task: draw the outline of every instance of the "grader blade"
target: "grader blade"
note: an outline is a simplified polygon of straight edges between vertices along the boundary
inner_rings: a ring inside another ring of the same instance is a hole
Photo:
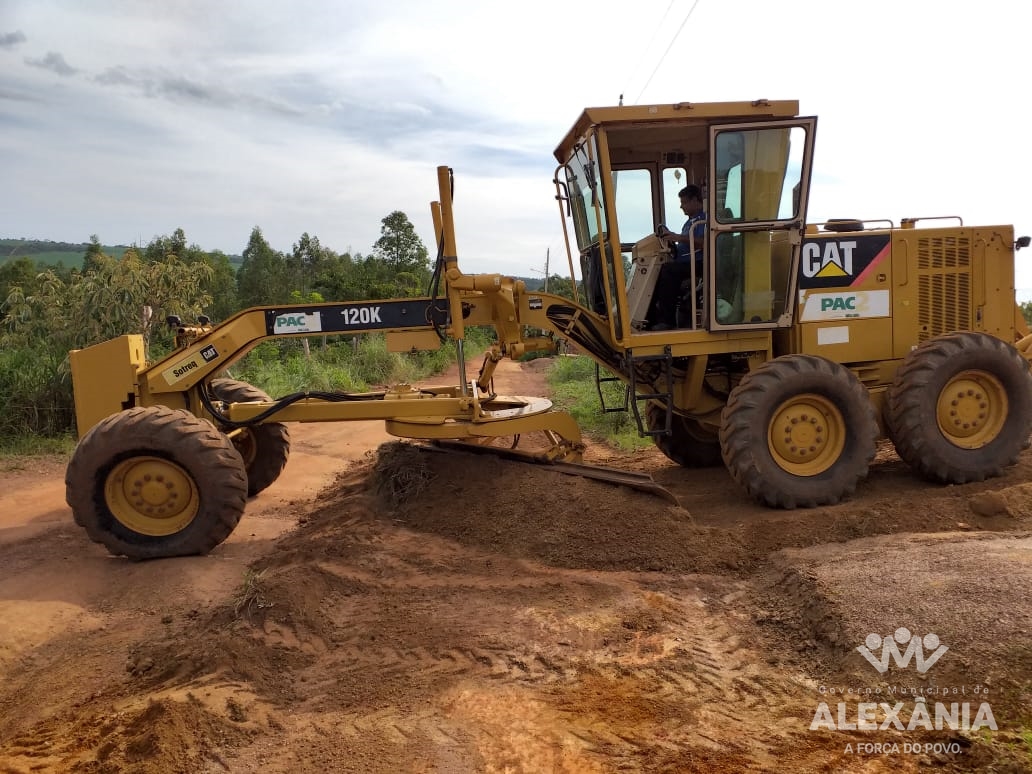
[[[431,445],[420,447],[426,450],[452,453],[489,454],[509,460],[541,465],[553,471],[602,481],[631,488],[656,495],[675,505],[680,506],[678,498],[671,492],[656,482],[650,475],[636,472],[587,464],[552,460],[546,454],[516,449],[481,445],[460,441],[438,440]]]

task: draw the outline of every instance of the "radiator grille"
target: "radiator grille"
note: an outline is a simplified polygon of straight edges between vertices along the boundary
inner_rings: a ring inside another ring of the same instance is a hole
[[[919,239],[918,248],[918,270],[936,270],[956,268],[970,269],[970,239],[965,236],[948,236],[946,237],[927,237]]]
[[[943,237],[928,237],[920,239],[918,245],[919,339],[923,341],[942,334],[970,328],[971,304],[970,239],[964,235]]]

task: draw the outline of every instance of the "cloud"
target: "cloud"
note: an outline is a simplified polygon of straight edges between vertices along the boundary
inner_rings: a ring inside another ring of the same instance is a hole
[[[191,104],[234,111],[242,109],[260,113],[269,113],[286,117],[302,117],[304,111],[282,101],[267,98],[250,92],[234,90],[159,70],[133,70],[120,65],[108,68],[91,79],[102,86],[130,88],[146,98],[163,99],[182,104]]]
[[[96,82],[106,86],[136,86],[142,83],[141,79],[133,75],[124,66],[117,66],[108,68],[92,79]]]
[[[427,202],[438,197],[435,168],[444,164],[456,170],[455,208],[462,267],[525,273],[563,245],[550,153],[585,105],[613,105],[621,91],[634,102],[747,100],[762,96],[800,99],[803,113],[821,115],[810,210],[813,217],[877,217],[962,212],[966,222],[1025,223],[1017,233],[1032,231],[1020,181],[1032,177],[1032,155],[1022,138],[1032,115],[1006,78],[986,80],[980,73],[1023,73],[1022,48],[998,45],[998,28],[1024,29],[1032,16],[1029,4],[988,0],[994,11],[972,16],[960,0],[945,0],[939,15],[893,0],[873,0],[863,18],[850,16],[846,40],[837,13],[810,13],[809,45],[779,47],[770,41],[793,39],[800,14],[828,4],[805,0],[793,15],[760,0],[699,4],[673,48],[668,45],[694,0],[632,4],[599,0],[592,15],[553,0],[526,0],[500,24],[490,5],[453,0],[396,0],[388,4],[348,0],[140,3],[123,0],[95,3],[0,0],[0,50],[40,59],[29,66],[0,66],[0,148],[6,178],[20,193],[4,202],[3,218],[42,238],[80,240],[95,232],[117,244],[179,228],[206,248],[238,253],[255,223],[277,249],[287,248],[305,230],[333,249],[366,252],[379,235],[379,219],[396,209],[407,213],[428,246],[434,237]],[[970,40],[965,58],[948,47],[903,45],[915,25],[935,31],[927,40]],[[909,54],[887,60],[870,54],[870,39]],[[735,29],[735,50],[766,51],[760,60],[730,54],[728,29]],[[906,24],[887,29],[876,20],[903,13]],[[952,90],[975,83],[962,110]],[[923,84],[916,92],[891,88],[900,79]],[[854,85],[882,84],[863,98]]]
[[[4,33],[0,34],[0,48],[13,48],[17,45],[26,41],[27,39],[25,35],[20,31],[17,31],[9,33]]]
[[[43,69],[49,70],[63,77],[67,77],[75,74],[79,71],[68,64],[60,53],[51,51],[42,59],[25,58],[26,64]]]
[[[37,103],[42,101],[37,97],[23,91],[13,90],[7,89],[0,83],[0,100],[9,100],[19,102]]]

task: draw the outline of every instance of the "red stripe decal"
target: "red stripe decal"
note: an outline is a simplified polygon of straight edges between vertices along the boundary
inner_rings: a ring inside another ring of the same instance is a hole
[[[850,285],[852,287],[862,284],[873,271],[890,253],[891,241],[877,254],[863,271]]]

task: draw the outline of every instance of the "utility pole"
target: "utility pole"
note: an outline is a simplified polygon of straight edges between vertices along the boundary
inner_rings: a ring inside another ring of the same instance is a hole
[[[544,281],[542,291],[546,293],[548,292],[548,284],[550,269],[550,248],[546,248],[546,258],[544,272]],[[531,271],[537,273],[542,273],[540,269],[531,268]]]

